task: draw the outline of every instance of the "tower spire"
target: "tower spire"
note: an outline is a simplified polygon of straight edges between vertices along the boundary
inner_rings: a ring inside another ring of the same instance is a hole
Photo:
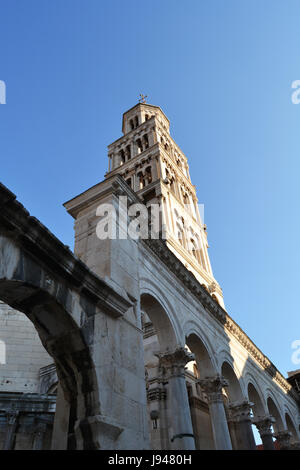
[[[169,129],[169,120],[159,107],[146,103],[146,95],[140,94],[139,103],[124,113],[122,128],[124,135],[108,147],[109,165],[108,177],[118,173],[123,176],[128,185],[135,191],[148,208],[151,204],[159,204],[161,213],[161,230],[165,233],[167,246],[207,289],[223,307],[222,289],[214,278],[209,258],[206,228],[200,215],[195,187],[191,181],[187,158],[171,137]]]

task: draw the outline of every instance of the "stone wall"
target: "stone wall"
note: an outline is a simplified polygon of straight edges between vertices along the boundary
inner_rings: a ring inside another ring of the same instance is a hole
[[[22,313],[15,310],[1,302],[0,305],[0,340],[5,347],[5,351],[1,354],[0,361],[0,392],[12,392],[35,393],[39,393],[39,369],[53,362],[53,360],[46,351],[42,345],[36,330],[31,321]]]

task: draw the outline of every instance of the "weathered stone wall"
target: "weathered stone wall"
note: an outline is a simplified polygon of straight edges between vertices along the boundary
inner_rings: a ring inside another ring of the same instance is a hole
[[[46,351],[41,343],[37,332],[32,322],[24,314],[13,309],[0,301],[0,339],[5,348],[0,358],[0,392],[12,392],[35,393],[39,393],[39,369],[53,362],[53,360]]]

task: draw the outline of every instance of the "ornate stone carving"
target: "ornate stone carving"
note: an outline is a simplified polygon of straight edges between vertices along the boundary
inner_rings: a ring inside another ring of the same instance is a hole
[[[213,282],[208,286],[208,290],[210,294],[214,293],[216,291],[217,287],[216,283],[214,282]]]
[[[167,396],[167,392],[165,388],[157,387],[156,388],[152,388],[147,390],[147,400],[148,402],[155,401],[161,401],[166,400]]]
[[[247,421],[251,422],[251,407],[254,405],[246,400],[240,403],[233,403],[229,405],[229,411],[230,419],[235,422]]]
[[[216,375],[215,377],[207,377],[204,379],[200,379],[198,382],[201,387],[206,395],[207,395],[208,403],[219,402],[223,402],[223,398],[222,389],[228,386],[228,382],[220,375]]]
[[[161,353],[155,354],[159,359],[160,363],[160,367],[163,375],[167,377],[181,376],[184,377],[184,373],[186,364],[191,361],[195,359],[194,355],[185,348],[181,347],[171,352]]]
[[[271,415],[268,415],[264,416],[259,416],[255,418],[251,421],[255,424],[259,432],[261,437],[266,436],[273,436],[272,430],[271,427],[275,420]]]

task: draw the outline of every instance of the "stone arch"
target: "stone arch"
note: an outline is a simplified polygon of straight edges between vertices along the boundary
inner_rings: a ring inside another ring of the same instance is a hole
[[[298,441],[299,437],[297,430],[297,426],[295,424],[294,419],[293,421],[292,416],[288,411],[287,413],[286,411],[285,416],[286,427],[291,434],[292,434],[291,439],[292,442]]]
[[[197,354],[195,353],[196,360],[198,369],[201,377],[208,376],[213,376],[217,374],[218,368],[216,358],[214,353],[214,349],[208,337],[198,323],[192,320],[186,323],[184,327],[184,332],[187,346],[194,352],[192,348],[194,347],[198,349],[197,343],[200,348],[198,352],[201,357],[200,350],[204,355],[205,361],[202,365],[202,375],[197,360]],[[194,339],[194,344],[189,344],[188,338],[192,337],[192,342]]]
[[[140,283],[141,303],[141,310],[144,310],[146,305],[146,310],[150,308],[150,303],[153,306],[150,318],[156,330],[162,328],[160,333],[161,339],[161,344],[165,343],[165,338],[162,337],[162,331],[167,331],[170,342],[168,349],[176,348],[179,345],[184,346],[184,336],[179,321],[176,316],[170,302],[160,287],[153,281],[143,276]],[[145,304],[148,298],[148,305]]]
[[[29,255],[31,248],[30,241],[26,240],[26,249],[17,244],[14,239],[5,234],[0,236],[0,299],[12,308],[25,314],[33,324],[45,349],[54,360],[57,370],[58,377],[65,395],[65,399],[70,403],[73,419],[69,427],[69,434],[76,434],[76,447],[83,449],[94,449],[100,446],[94,438],[88,418],[100,414],[99,392],[95,369],[90,347],[94,336],[89,333],[93,319],[88,322],[83,320],[93,311],[94,306],[87,297],[81,296],[65,280],[66,275],[59,280],[51,271],[50,258],[46,262],[44,253],[38,251],[38,242],[34,246],[35,257]],[[45,236],[43,240],[49,251],[54,248],[49,243]],[[31,218],[29,222],[36,223],[35,219]],[[82,325],[78,324],[80,319],[82,315]]]
[[[193,322],[188,322],[185,326],[185,331],[186,343],[189,348],[195,356],[195,358],[200,376],[200,378],[216,376],[217,372],[217,365],[214,357],[213,350],[207,337],[196,323],[192,321]]]
[[[53,359],[56,366],[58,377],[66,399],[73,411],[73,418],[69,426],[69,435],[76,434],[77,447],[84,449],[95,449],[99,446],[92,438],[87,421],[89,417],[99,413],[100,407],[98,396],[98,386],[94,366],[89,347],[84,337],[84,333],[66,310],[62,302],[45,290],[38,287],[31,282],[23,280],[8,280],[1,276],[0,281],[0,299],[8,305],[26,315],[33,324],[45,349]],[[80,426],[80,431],[75,429]]]
[[[256,381],[254,377],[249,374],[247,374],[247,389],[248,399],[250,403],[253,403],[252,408],[253,415],[256,417],[260,416],[264,416],[266,413],[266,409],[263,398],[263,395],[259,386]]]
[[[241,385],[238,379],[233,367],[228,361],[224,361],[221,367],[221,375],[227,380],[228,384],[228,386],[226,390],[228,395],[228,398],[230,402],[242,402],[244,398]]]
[[[143,293],[141,296],[141,308],[148,316],[155,329],[155,332],[157,336],[160,347],[160,351],[163,352],[175,348],[177,344],[175,331],[169,318],[165,310],[159,301],[153,296],[148,293]]]
[[[294,442],[299,440],[299,433],[297,424],[295,418],[293,414],[287,405],[285,405],[284,408],[284,418],[286,426],[286,428],[292,435],[291,439],[293,443]]]
[[[273,428],[276,433],[281,431],[285,429],[284,428],[283,420],[280,408],[276,399],[269,389],[268,392],[266,401],[269,414],[276,420],[273,424]]]
[[[217,351],[218,363],[218,369],[220,374],[222,374],[221,370],[224,362],[227,362],[233,370],[233,371],[236,376],[240,386],[243,394],[246,399],[247,395],[244,379],[241,371],[238,367],[234,358],[228,349],[220,349]]]

